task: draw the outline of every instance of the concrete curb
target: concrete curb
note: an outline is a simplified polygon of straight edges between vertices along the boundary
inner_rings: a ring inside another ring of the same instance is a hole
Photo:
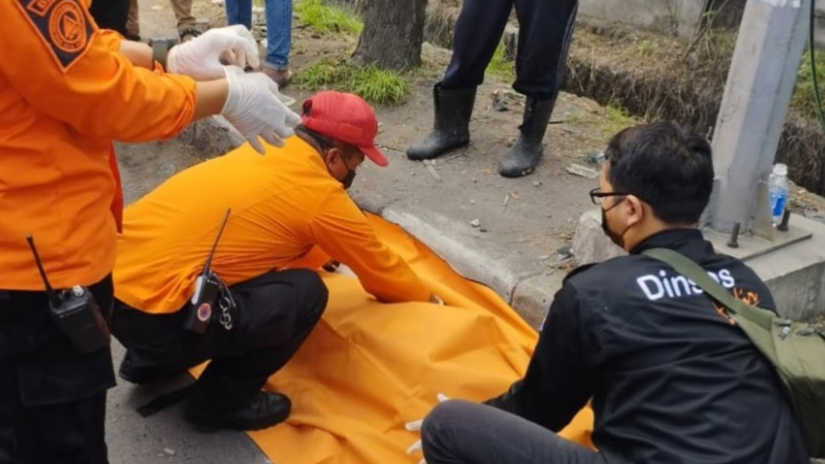
[[[489,286],[507,302],[533,327],[538,327],[543,320],[555,292],[560,288],[564,273],[559,270],[542,269],[535,266],[526,266],[513,256],[506,246],[485,241],[483,246],[475,246],[484,239],[482,234],[470,226],[403,200],[390,201],[362,192],[354,192],[353,197],[361,209],[380,216],[388,221],[398,225],[415,237],[440,256],[457,272],[466,278]]]

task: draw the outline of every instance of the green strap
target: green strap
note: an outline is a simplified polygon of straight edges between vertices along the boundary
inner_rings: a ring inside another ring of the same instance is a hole
[[[689,258],[680,253],[669,249],[659,248],[644,251],[643,254],[661,261],[668,264],[672,267],[679,273],[689,278],[698,286],[717,301],[733,312],[744,315],[752,311],[749,305],[745,304],[736,298],[721,285],[708,275],[706,271],[699,265]]]

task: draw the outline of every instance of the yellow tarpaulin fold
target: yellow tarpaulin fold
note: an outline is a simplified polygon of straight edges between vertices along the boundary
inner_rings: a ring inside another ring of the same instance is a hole
[[[379,304],[366,294],[355,278],[338,274],[323,274],[330,291],[330,301],[322,320],[297,354],[285,368],[270,378],[266,388],[287,394],[293,402],[292,415],[285,424],[249,434],[275,464],[416,464],[421,456],[408,456],[405,451],[420,435],[405,429],[406,422],[423,418],[437,402],[436,395],[441,392],[452,398],[483,401],[501,393],[524,374],[537,339],[537,333],[491,290],[462,278],[429,249],[398,227],[372,215],[371,220],[380,238],[405,259],[445,302],[446,306],[419,303]],[[590,446],[591,412],[585,408],[563,432],[563,436]]]

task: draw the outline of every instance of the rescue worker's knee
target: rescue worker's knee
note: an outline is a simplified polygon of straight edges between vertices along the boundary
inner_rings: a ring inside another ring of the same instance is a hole
[[[290,270],[290,279],[295,288],[296,296],[296,300],[300,308],[311,312],[316,318],[320,318],[327,304],[329,293],[325,284],[319,274],[313,271],[305,269]]]

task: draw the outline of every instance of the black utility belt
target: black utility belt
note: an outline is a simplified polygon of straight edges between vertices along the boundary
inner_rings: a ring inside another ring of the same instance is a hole
[[[187,305],[183,329],[200,334],[205,334],[213,320],[220,324],[226,331],[230,331],[233,326],[231,311],[235,308],[236,304],[227,286],[219,276],[211,271],[207,271],[196,279],[194,292]]]

